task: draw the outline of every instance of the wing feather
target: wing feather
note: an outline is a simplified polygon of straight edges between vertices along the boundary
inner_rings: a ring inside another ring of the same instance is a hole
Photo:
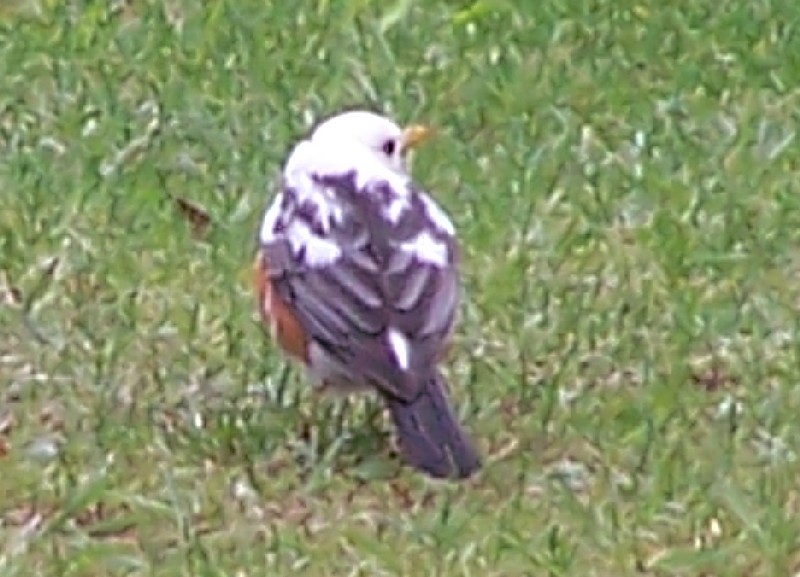
[[[324,268],[324,274],[345,291],[353,299],[371,309],[381,308],[384,299],[374,272],[370,269],[363,268],[352,258],[351,254],[346,254],[337,264]]]
[[[418,263],[412,261],[404,276],[398,279],[398,285],[393,300],[392,305],[398,310],[404,312],[415,309],[419,310],[423,303],[425,292],[430,290],[435,272],[431,266]]]

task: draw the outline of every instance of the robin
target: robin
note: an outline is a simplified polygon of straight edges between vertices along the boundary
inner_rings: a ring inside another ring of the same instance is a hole
[[[261,315],[282,350],[305,367],[310,381],[322,391],[374,391],[383,400],[395,425],[401,455],[410,465],[436,478],[467,478],[481,467],[480,458],[470,438],[460,425],[448,398],[446,382],[438,368],[454,329],[460,293],[457,246],[453,224],[437,203],[411,181],[408,171],[408,152],[428,137],[429,129],[417,125],[403,129],[388,118],[366,111],[349,111],[327,119],[293,149],[284,166],[282,186],[265,213],[260,231],[256,268],[257,297]]]

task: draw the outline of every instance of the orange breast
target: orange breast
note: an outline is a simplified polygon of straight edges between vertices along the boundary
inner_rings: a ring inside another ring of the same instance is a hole
[[[288,305],[277,293],[272,285],[272,280],[268,273],[268,265],[264,253],[259,251],[254,268],[254,283],[260,312],[262,319],[269,327],[272,336],[283,350],[291,356],[304,362],[308,362],[308,341],[304,331],[296,316]]]

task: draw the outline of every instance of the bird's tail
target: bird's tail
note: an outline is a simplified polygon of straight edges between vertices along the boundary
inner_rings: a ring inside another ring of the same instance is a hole
[[[397,430],[401,453],[409,464],[436,478],[467,478],[480,468],[481,461],[477,451],[471,440],[459,423],[447,396],[445,380],[437,370],[423,385],[419,395],[410,402],[395,398],[386,397],[386,401]]]

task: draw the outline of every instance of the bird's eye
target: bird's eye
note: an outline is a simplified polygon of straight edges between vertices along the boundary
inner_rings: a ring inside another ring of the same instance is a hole
[[[383,143],[382,147],[382,151],[388,156],[392,156],[395,152],[396,144],[394,140],[388,140]]]

